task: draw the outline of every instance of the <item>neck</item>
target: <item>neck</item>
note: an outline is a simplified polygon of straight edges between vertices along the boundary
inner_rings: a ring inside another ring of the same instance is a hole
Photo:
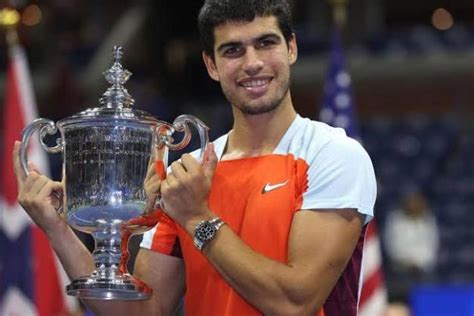
[[[223,158],[225,160],[249,157],[257,156],[272,153],[289,127],[296,117],[296,112],[292,104],[289,92],[280,106],[271,112],[255,115],[245,114],[233,106],[234,122],[233,128],[229,135],[228,143]]]

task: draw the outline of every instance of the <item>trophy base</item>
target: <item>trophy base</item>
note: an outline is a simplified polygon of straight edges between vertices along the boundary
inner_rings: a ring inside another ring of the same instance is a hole
[[[109,300],[145,300],[150,298],[152,291],[145,283],[128,274],[120,275],[110,279],[101,278],[93,274],[92,276],[86,276],[72,281],[70,285],[66,286],[66,294],[82,299]]]

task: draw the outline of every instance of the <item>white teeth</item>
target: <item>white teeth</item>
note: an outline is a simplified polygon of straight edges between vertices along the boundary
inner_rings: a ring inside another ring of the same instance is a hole
[[[268,83],[270,81],[267,79],[263,80],[255,80],[247,81],[242,83],[242,86],[247,88],[250,87],[257,87],[262,86]]]

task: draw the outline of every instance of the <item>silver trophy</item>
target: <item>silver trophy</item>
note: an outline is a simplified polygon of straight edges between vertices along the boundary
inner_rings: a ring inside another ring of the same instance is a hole
[[[172,124],[159,120],[145,112],[132,109],[134,100],[123,86],[132,74],[119,64],[122,57],[122,48],[116,46],[113,51],[114,65],[104,73],[106,79],[111,85],[100,99],[101,107],[89,109],[57,122],[42,118],[36,119],[23,130],[20,154],[22,168],[28,175],[27,148],[29,139],[34,132],[38,131],[41,145],[48,153],[63,153],[63,172],[64,196],[60,197],[62,204],[58,211],[64,213],[69,225],[80,231],[92,234],[95,240],[95,249],[93,253],[96,269],[91,275],[74,280],[66,288],[67,294],[87,299],[120,300],[140,300],[149,298],[152,291],[145,283],[130,275],[127,270],[128,252],[128,240],[132,234],[140,234],[150,229],[158,222],[162,211],[157,207],[147,207],[150,203],[145,195],[144,182],[148,168],[156,168],[163,178],[166,174],[168,150],[180,150],[188,144],[191,138],[190,125],[194,125],[198,131],[201,143],[200,153],[201,159],[208,142],[208,127],[198,119],[189,115],[180,115]],[[58,128],[61,136],[54,147],[48,147],[44,141],[46,135],[55,135]],[[172,136],[175,131],[184,133],[182,140],[176,144]],[[159,201],[152,201],[152,205],[159,205]]]

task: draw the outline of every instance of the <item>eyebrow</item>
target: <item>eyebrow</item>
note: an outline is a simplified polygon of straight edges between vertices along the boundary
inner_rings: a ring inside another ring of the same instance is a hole
[[[281,42],[281,38],[278,34],[274,33],[266,33],[264,34],[263,34],[258,37],[251,40],[252,43],[256,43],[263,40],[268,39],[275,39],[279,41],[277,42]],[[242,41],[229,41],[231,42],[227,42],[223,43],[216,48],[217,52],[220,52],[230,47],[238,46],[242,45]]]
[[[268,39],[273,39],[279,41],[277,42],[281,42],[281,38],[278,34],[272,33],[267,33],[269,34],[264,34],[255,39],[254,42],[257,42]]]

